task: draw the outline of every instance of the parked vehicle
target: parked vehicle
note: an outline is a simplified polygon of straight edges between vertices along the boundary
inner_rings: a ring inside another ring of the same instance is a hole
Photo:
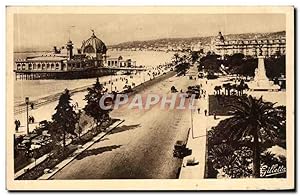
[[[199,161],[194,158],[196,157],[191,158],[193,159],[188,159],[186,165],[187,166],[192,166],[200,164],[199,163]]]
[[[175,93],[178,92],[178,91],[175,86],[172,86],[171,89],[171,93]]]
[[[184,157],[185,153],[186,155],[186,150],[189,150],[186,147],[186,142],[181,140],[180,140],[176,141],[176,142],[174,146],[173,155],[175,157],[181,158]]]
[[[198,99],[200,96],[200,85],[197,85],[193,86],[188,86],[188,89],[186,93],[188,94],[188,97],[190,97],[194,94],[196,99]]]

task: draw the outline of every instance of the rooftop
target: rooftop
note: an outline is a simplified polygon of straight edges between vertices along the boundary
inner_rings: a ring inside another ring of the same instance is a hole
[[[27,58],[27,61],[62,61],[67,59],[67,57],[55,56],[37,56],[39,57]]]

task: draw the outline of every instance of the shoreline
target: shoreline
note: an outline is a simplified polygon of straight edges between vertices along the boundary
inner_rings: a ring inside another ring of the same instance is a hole
[[[170,76],[170,72],[172,73],[172,71],[167,71],[166,70],[166,74],[162,74],[158,76],[153,79],[148,79],[132,88],[134,92],[133,93],[135,93],[141,90],[143,89],[141,88],[146,88],[151,86],[162,80],[172,76],[176,74],[175,73],[174,71]],[[34,109],[36,109],[44,105],[57,101],[62,93],[63,92],[59,92],[57,93],[52,94],[39,98],[36,99],[30,102],[34,104]],[[92,87],[94,83],[91,83],[91,84],[71,89],[69,89],[71,95],[78,93],[87,91],[87,88]],[[21,103],[14,106],[14,115],[17,115],[25,112],[26,110],[26,105],[25,103]],[[129,97],[132,94],[132,93],[129,93]],[[163,77],[163,76],[167,76],[168,77]],[[106,83],[108,82],[106,81],[105,81]],[[90,78],[93,79],[95,78]]]

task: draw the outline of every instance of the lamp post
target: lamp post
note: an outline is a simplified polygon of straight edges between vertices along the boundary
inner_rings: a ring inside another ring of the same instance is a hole
[[[191,127],[192,135],[192,139],[194,139],[194,133],[193,120],[193,109],[191,109]]]
[[[28,113],[29,107],[28,109],[29,105],[29,97],[27,97],[25,98],[26,108],[27,122],[27,135],[29,135],[29,118]]]
[[[111,68],[111,77],[110,82],[111,80],[111,94],[112,92],[112,76],[113,72]]]

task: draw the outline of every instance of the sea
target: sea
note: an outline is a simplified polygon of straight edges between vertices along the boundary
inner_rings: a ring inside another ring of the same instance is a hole
[[[83,79],[63,80],[14,80],[14,106],[24,102],[25,97],[29,97],[31,101],[32,100],[36,100],[56,93],[63,92],[65,88],[72,89],[79,88],[85,86],[91,85],[95,82],[95,78],[91,78],[87,79]],[[112,51],[108,50],[107,55],[110,57],[117,57],[121,56],[125,59],[131,59],[132,61],[136,61],[136,65],[142,65],[150,68],[153,67],[170,62],[174,54],[175,53],[170,52],[154,51]],[[41,55],[47,52],[18,52],[14,54],[14,59],[24,59],[29,56]],[[100,80],[109,80],[109,76],[103,76]]]

